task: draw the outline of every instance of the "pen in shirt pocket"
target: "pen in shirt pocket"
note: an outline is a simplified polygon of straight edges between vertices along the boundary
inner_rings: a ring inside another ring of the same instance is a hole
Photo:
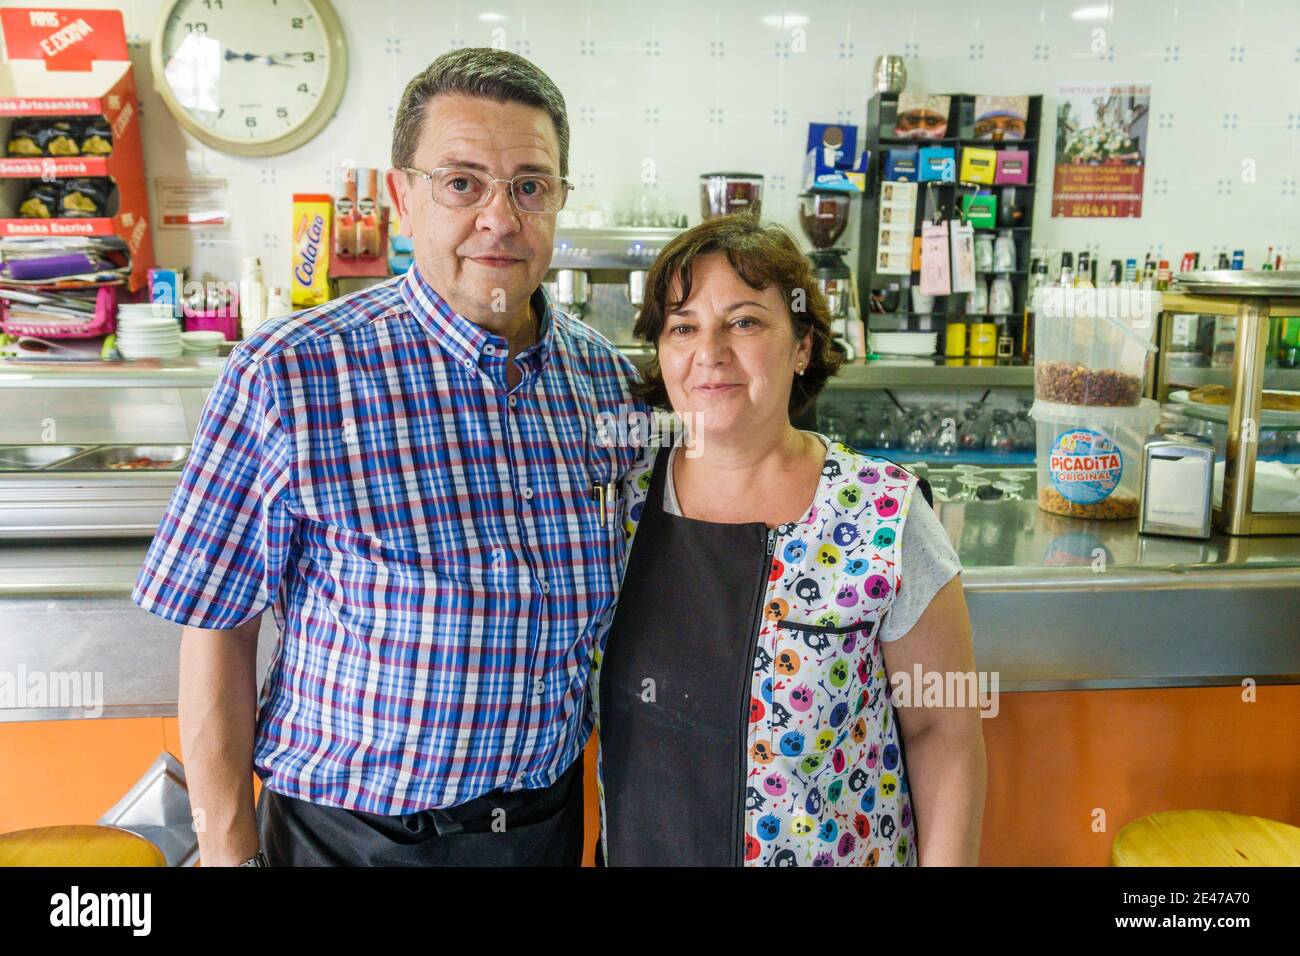
[[[589,499],[598,502],[600,521],[602,525],[607,524],[609,513],[612,509],[614,497],[616,493],[614,482],[601,482],[597,480],[592,482],[589,492]]]

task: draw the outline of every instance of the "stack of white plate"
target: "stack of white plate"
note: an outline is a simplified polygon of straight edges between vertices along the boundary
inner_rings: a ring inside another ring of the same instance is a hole
[[[921,357],[932,356],[936,352],[938,332],[871,332],[870,337],[870,344],[873,351],[881,356],[898,356]]]
[[[156,309],[152,304],[123,304],[118,306],[116,341],[118,351],[127,359],[160,358],[175,358],[182,354],[180,324],[170,312]]]
[[[183,331],[180,335],[182,354],[186,356],[219,356],[220,348],[225,341],[225,337],[222,332],[210,330]]]

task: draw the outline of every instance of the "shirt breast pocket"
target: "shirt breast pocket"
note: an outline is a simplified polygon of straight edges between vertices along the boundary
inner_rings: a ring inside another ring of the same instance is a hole
[[[580,514],[583,540],[596,550],[606,574],[611,576],[611,587],[615,586],[621,575],[619,521],[619,481],[621,474],[621,458],[617,447],[603,447],[598,444],[593,444],[587,448],[582,464],[583,472],[577,476],[582,486],[576,489],[581,499]]]

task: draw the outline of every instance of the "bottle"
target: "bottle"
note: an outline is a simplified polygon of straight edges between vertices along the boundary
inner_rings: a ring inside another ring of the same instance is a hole
[[[267,306],[267,290],[264,283],[260,259],[252,256],[241,259],[241,272],[239,286],[240,335],[246,339],[266,318]]]
[[[1105,278],[1104,285],[1108,287],[1118,287],[1123,280],[1123,269],[1120,260],[1112,259]]]
[[[1016,270],[1016,253],[1014,240],[1010,231],[1005,230],[1000,232],[993,244],[991,256],[992,262],[992,271],[999,272],[1012,272]]]
[[[1130,258],[1125,261],[1123,277],[1123,284],[1132,286],[1137,284],[1139,280],[1136,261],[1134,258]]]
[[[1267,248],[1267,253],[1262,268],[1263,271],[1272,271],[1273,267],[1273,248],[1271,244]]]
[[[1168,288],[1172,279],[1170,266],[1168,260],[1160,260],[1156,275],[1156,290],[1165,292]]]
[[[1001,365],[1011,364],[1015,354],[1015,341],[1009,329],[1009,319],[1004,316],[996,320],[998,329],[996,344],[996,353],[997,363]]]
[[[269,291],[266,315],[267,320],[292,313],[294,310],[287,291],[284,287],[271,287]]]
[[[1030,268],[1024,307],[1024,315],[1021,329],[1020,352],[1021,360],[1027,364],[1033,363],[1034,350],[1035,296],[1039,289],[1050,284],[1046,259],[1041,257],[1032,259]]]
[[[1216,268],[1219,270],[1229,270],[1231,267],[1227,254],[1224,252],[1219,253],[1218,262]]]
[[[1073,258],[1071,253],[1067,252],[1063,252],[1061,258],[1061,264],[1057,284],[1062,287],[1072,287],[1074,283]]]
[[[1095,288],[1094,278],[1095,274],[1095,261],[1091,259],[1088,253],[1080,253],[1077,276],[1075,282],[1075,288]]]
[[[1004,274],[997,274],[993,280],[990,287],[988,303],[988,312],[992,315],[1007,315],[1011,313],[1013,308],[1013,292],[1009,278]]]
[[[1086,251],[1079,253],[1077,263],[1077,271],[1074,283],[1075,288],[1083,286],[1092,287],[1089,278],[1089,272],[1090,254]]]

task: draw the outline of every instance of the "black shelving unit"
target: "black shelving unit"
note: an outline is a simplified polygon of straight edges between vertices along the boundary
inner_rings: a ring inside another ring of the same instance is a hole
[[[991,141],[974,139],[975,94],[950,94],[948,130],[954,134],[937,140],[917,140],[892,136],[897,114],[898,94],[874,94],[868,103],[864,147],[871,150],[871,174],[861,210],[857,276],[859,300],[867,311],[873,290],[883,290],[895,282],[902,290],[897,311],[883,314],[866,312],[868,330],[886,327],[878,321],[886,316],[904,320],[903,327],[914,330],[943,332],[948,317],[965,317],[966,292],[936,298],[932,313],[910,312],[910,285],[920,279],[914,270],[910,275],[878,274],[875,269],[880,210],[880,187],[884,183],[885,155],[888,149],[933,146],[952,146],[955,151],[959,175],[963,148],[1018,149],[1029,151],[1029,182],[1023,186],[979,185],[980,190],[1000,197],[1003,189],[1014,188],[1020,192],[1024,215],[1020,226],[997,226],[988,230],[976,229],[976,235],[1009,231],[1015,241],[1017,270],[1006,273],[1013,288],[1013,312],[1007,317],[1018,346],[1029,282],[1038,150],[1042,116],[1042,96],[1029,96],[1026,137],[1020,140]],[[945,218],[951,218],[959,208],[960,195],[972,192],[975,184],[949,183],[918,183],[914,236],[919,236],[925,219],[927,195],[933,195]]]

